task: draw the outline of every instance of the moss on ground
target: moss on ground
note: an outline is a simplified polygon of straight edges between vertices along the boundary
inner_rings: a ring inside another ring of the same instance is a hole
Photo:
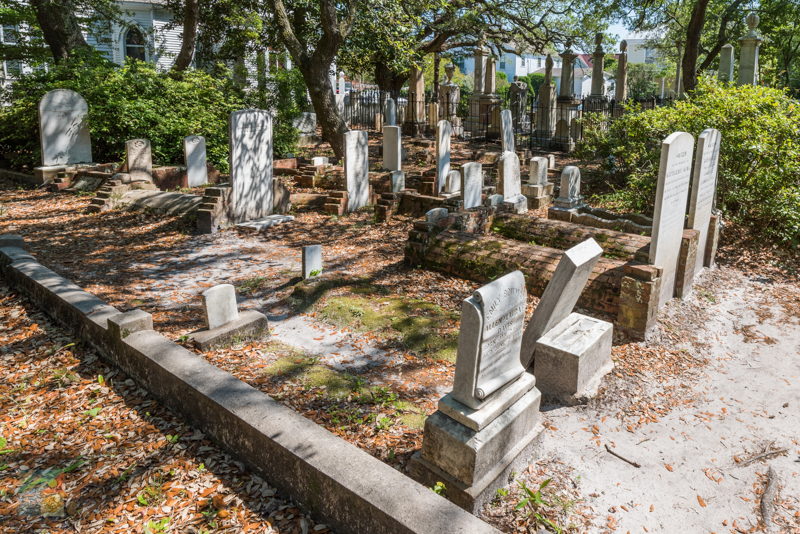
[[[263,373],[268,376],[292,379],[298,380],[303,386],[309,389],[316,388],[323,392],[323,396],[334,399],[339,399],[359,390],[364,382],[352,375],[331,369],[319,363],[317,359],[303,354],[283,355],[264,369]]]

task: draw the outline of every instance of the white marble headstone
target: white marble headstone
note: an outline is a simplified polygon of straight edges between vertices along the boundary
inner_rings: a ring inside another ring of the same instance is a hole
[[[470,162],[463,165],[461,168],[463,175],[463,187],[462,191],[463,205],[464,210],[481,205],[481,201],[483,185],[483,177],[482,164],[478,162]]]
[[[691,134],[684,132],[675,132],[662,141],[662,146],[652,230],[652,237],[649,252],[649,262],[662,269],[662,279],[658,305],[661,306],[673,297],[676,278],[677,265],[679,258],[691,176],[694,139]]]
[[[555,203],[556,207],[569,208],[573,208],[582,205],[582,197],[580,193],[581,177],[579,168],[575,166],[566,166],[562,171],[560,179],[560,184],[559,197],[556,198]]]
[[[709,234],[709,226],[715,199],[721,136],[720,132],[715,129],[705,129],[698,138],[691,191],[688,223],[690,228],[699,231],[698,249],[695,268],[695,274],[703,269],[706,245]]]
[[[515,142],[513,124],[513,119],[511,110],[506,109],[501,111],[500,117],[501,119],[501,135],[502,151],[508,151],[515,152]]]
[[[135,139],[126,141],[126,148],[128,172],[132,181],[152,181],[152,153],[150,140],[145,139]]]
[[[77,163],[90,163],[92,159],[91,144],[87,118],[88,114],[88,105],[81,95],[74,91],[67,89],[55,89],[45,94],[39,102],[39,115],[40,137],[42,156],[42,165],[46,166],[67,165]]]
[[[213,329],[226,324],[237,319],[239,315],[234,285],[229,284],[221,284],[208,289],[202,293],[206,315],[208,329]]]
[[[463,301],[453,390],[452,397],[469,408],[478,409],[489,396],[522,374],[525,368],[519,363],[527,296],[524,277],[520,271],[514,271],[480,288],[470,297]]]
[[[347,211],[352,212],[369,204],[369,170],[368,147],[368,133],[364,130],[351,130],[343,134],[345,147],[344,167],[348,197]]]
[[[436,131],[436,156],[437,172],[436,179],[437,181],[436,194],[439,194],[443,190],[446,179],[450,171],[450,150],[452,130],[452,126],[450,122],[446,120],[441,120],[437,122]]]
[[[403,170],[391,171],[391,178],[392,192],[402,192],[405,188],[405,174]]]
[[[504,151],[501,155],[498,161],[500,176],[499,185],[502,185],[502,193],[505,200],[516,200],[521,194],[521,188],[520,165],[519,159],[516,153],[508,151]]]
[[[184,146],[185,162],[187,171],[188,187],[197,187],[202,185],[208,183],[207,163],[206,152],[206,142],[203,136],[192,135],[184,138]]]
[[[457,193],[461,192],[462,187],[461,180],[461,172],[457,170],[451,170],[448,174],[445,185],[445,193]]]
[[[313,245],[304,246],[302,250],[302,276],[304,280],[319,275],[322,270],[322,245],[317,244]]]
[[[267,111],[254,109],[232,112],[229,121],[229,135],[232,196],[230,201],[234,222],[244,222],[264,218],[273,212],[272,125],[272,117]]]
[[[547,157],[534,157],[530,159],[529,170],[529,184],[545,186],[548,182],[548,171],[549,163]]]
[[[401,129],[399,126],[383,126],[383,168],[390,171],[401,170],[402,166],[401,162],[402,158]]]

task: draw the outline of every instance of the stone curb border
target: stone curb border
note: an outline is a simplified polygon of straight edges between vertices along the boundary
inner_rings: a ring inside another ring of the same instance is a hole
[[[42,265],[23,249],[20,236],[0,235],[0,272],[8,284],[27,295],[37,306],[98,350],[103,357],[123,370],[174,412],[180,414],[253,470],[338,532],[381,534],[400,533],[458,533],[469,534],[498,533],[494,528],[396,470],[248,385],[151,329],[149,315],[139,310],[121,314],[118,310]]]

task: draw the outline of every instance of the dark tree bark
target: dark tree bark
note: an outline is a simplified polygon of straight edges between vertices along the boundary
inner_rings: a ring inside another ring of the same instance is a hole
[[[386,92],[392,95],[396,99],[402,87],[408,78],[408,72],[404,73],[398,73],[389,69],[384,62],[376,62],[375,67],[375,79],[380,91]]]
[[[31,0],[30,5],[34,9],[36,17],[43,34],[45,41],[50,49],[56,63],[66,60],[71,56],[74,50],[81,48],[89,48],[82,34],[78,19],[76,15],[78,11],[73,0]]]
[[[697,0],[694,5],[690,19],[687,27],[684,53],[682,61],[682,78],[684,91],[693,91],[697,84],[697,62],[699,54],[700,40],[709,0]]]
[[[184,71],[190,66],[195,52],[200,11],[199,0],[185,0],[183,15],[183,29],[181,49],[172,68],[173,71]]]
[[[439,72],[440,68],[440,55],[437,51],[434,54],[434,67],[432,84],[432,96],[434,102],[438,102],[439,90],[439,84],[440,76]]]

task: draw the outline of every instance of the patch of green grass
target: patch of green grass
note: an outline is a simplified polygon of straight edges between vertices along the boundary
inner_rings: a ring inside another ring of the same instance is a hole
[[[323,391],[325,396],[331,398],[343,398],[359,390],[363,386],[363,381],[347,373],[336,371],[318,363],[317,359],[301,353],[279,357],[276,361],[266,367],[262,372],[268,376],[295,379],[307,388],[317,388]]]
[[[400,421],[406,426],[413,429],[423,429],[425,421],[427,418],[427,416],[423,414],[407,413],[409,414],[403,414],[399,416]]]
[[[236,288],[238,292],[246,294],[251,294],[256,292],[266,287],[269,281],[266,277],[257,276],[255,277],[243,280],[236,284]]]

